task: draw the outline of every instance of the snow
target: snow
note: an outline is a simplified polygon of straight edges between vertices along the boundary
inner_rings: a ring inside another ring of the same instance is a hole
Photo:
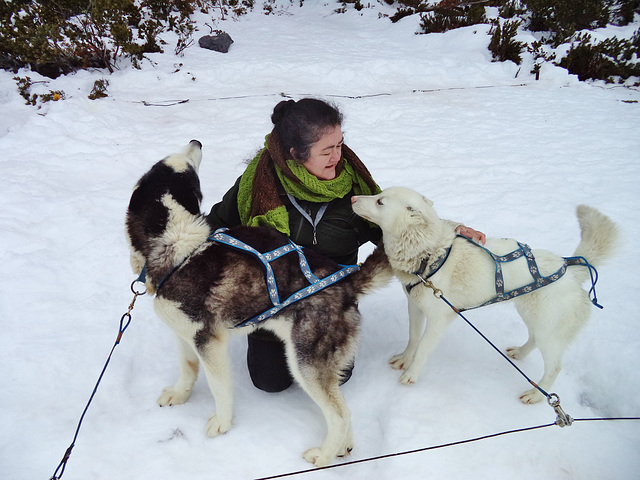
[[[1,338],[0,463],[4,479],[50,478],[71,441],[75,428],[118,332],[118,322],[132,300],[129,255],[123,231],[125,210],[135,182],[153,163],[197,138],[205,145],[201,173],[205,212],[227,191],[270,129],[270,111],[284,97],[315,96],[335,101],[345,114],[345,137],[383,187],[401,185],[417,189],[433,200],[442,217],[458,220],[489,235],[511,237],[570,256],[580,239],[574,208],[582,202],[596,207],[618,223],[624,238],[617,256],[599,270],[598,299],[605,309],[593,309],[591,321],[566,354],[564,368],[552,390],[560,396],[563,409],[574,418],[640,416],[640,327],[637,273],[640,262],[640,134],[640,92],[634,88],[580,82],[564,70],[545,63],[538,82],[529,72],[532,64],[491,63],[486,26],[474,26],[441,34],[415,35],[418,19],[409,17],[395,24],[377,14],[390,11],[384,4],[336,15],[337,1],[286,5],[276,16],[255,12],[235,20],[215,21],[202,14],[200,35],[209,33],[205,23],[229,33],[235,42],[226,55],[191,46],[181,58],[173,55],[171,45],[138,70],[124,67],[107,78],[102,71],[81,72],[52,81],[26,71],[41,91],[64,90],[66,99],[36,107],[25,106],[10,72],[0,72],[0,178]],[[404,387],[386,361],[404,348],[409,333],[406,305],[399,283],[362,300],[363,332],[353,377],[342,389],[352,412],[355,448],[350,458],[334,462],[338,467],[294,476],[313,479],[531,478],[635,479],[640,468],[640,431],[637,421],[579,422],[561,429],[555,426],[465,444],[348,465],[343,463],[455,442],[515,429],[553,423],[556,415],[548,404],[522,405],[517,396],[530,385],[461,319],[451,327],[416,385]],[[68,479],[259,478],[312,468],[300,455],[324,438],[324,420],[317,406],[296,386],[276,395],[255,390],[247,376],[245,338],[235,337],[231,345],[235,385],[235,417],[233,430],[218,438],[206,438],[203,426],[215,405],[202,374],[187,404],[162,410],[154,403],[162,388],[176,381],[178,369],[173,335],[153,313],[151,297],[137,299],[130,324],[117,348],[86,416],[63,478]],[[468,312],[468,318],[502,349],[526,341],[526,331],[511,304]],[[517,364],[536,381],[542,373],[542,357],[536,352]],[[87,98],[96,79],[109,79],[108,98],[92,101]]]

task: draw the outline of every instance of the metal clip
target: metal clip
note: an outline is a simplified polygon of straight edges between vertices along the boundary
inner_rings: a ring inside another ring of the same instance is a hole
[[[146,285],[144,281],[138,279],[133,281],[130,288],[132,293],[135,295],[134,300],[135,303],[135,298],[139,295],[144,295],[146,292]],[[139,283],[142,285],[139,287],[135,286]]]
[[[435,287],[431,281],[426,279],[422,276],[421,275],[416,273],[416,275],[424,285],[425,285],[433,290],[433,293],[436,298],[441,298],[442,296],[442,291],[439,289]]]
[[[558,395],[552,392],[548,398],[548,402],[551,407],[553,407],[557,415],[555,424],[562,428],[563,427],[572,425],[573,421],[572,417],[564,412],[560,405],[560,399]]]

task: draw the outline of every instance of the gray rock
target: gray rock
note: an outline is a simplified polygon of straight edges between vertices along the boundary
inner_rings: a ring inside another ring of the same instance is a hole
[[[208,49],[216,51],[223,53],[227,53],[231,44],[233,43],[232,38],[225,32],[215,35],[208,35],[204,36],[199,39],[199,46],[202,48]]]

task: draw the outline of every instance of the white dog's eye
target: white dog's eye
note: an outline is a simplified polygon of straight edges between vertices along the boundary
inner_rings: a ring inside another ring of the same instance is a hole
[[[378,199],[377,201],[377,205],[382,206],[383,204],[382,199]]]
[[[412,206],[408,206],[406,207],[409,212],[414,212],[415,210]]]

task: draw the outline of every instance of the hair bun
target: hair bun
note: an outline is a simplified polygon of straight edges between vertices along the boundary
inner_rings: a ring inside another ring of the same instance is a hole
[[[282,101],[277,104],[274,108],[273,112],[271,116],[271,120],[274,125],[278,124],[296,103],[294,100],[288,100],[286,101]]]

